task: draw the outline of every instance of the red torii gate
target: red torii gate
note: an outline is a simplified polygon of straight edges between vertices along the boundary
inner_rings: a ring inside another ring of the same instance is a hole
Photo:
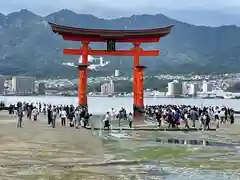
[[[64,54],[78,55],[82,55],[82,64],[78,65],[79,72],[78,95],[78,104],[83,107],[87,106],[87,95],[86,91],[87,85],[88,55],[100,55],[104,56],[108,55],[113,56],[134,56],[133,65],[133,73],[132,77],[133,93],[133,104],[134,114],[142,114],[144,107],[144,89],[143,82],[144,84],[143,72],[145,67],[140,65],[139,60],[140,56],[159,56],[159,50],[144,50],[139,46],[143,43],[148,43],[159,42],[161,37],[163,37],[169,34],[173,25],[170,25],[166,27],[160,28],[141,30],[118,30],[96,29],[89,29],[72,27],[54,24],[55,23],[49,23],[54,33],[57,33],[62,36],[64,40],[75,41],[81,41],[82,47],[78,49],[65,48],[63,51]],[[92,42],[107,42],[107,50],[95,50],[90,48],[88,44]],[[116,50],[115,42],[120,43],[124,43],[128,42],[133,44],[133,48],[126,50]]]

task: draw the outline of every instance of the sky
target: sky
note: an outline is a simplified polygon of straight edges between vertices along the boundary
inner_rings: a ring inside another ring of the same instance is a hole
[[[196,0],[0,0],[0,13],[6,14],[18,11],[22,9],[27,9],[37,14],[44,16],[62,9],[69,9],[82,14],[86,13],[91,14],[102,17],[112,17],[125,16],[133,14],[154,14],[161,13],[168,10],[198,9],[209,10],[215,10],[225,12],[240,12],[240,0],[202,0],[200,1]]]

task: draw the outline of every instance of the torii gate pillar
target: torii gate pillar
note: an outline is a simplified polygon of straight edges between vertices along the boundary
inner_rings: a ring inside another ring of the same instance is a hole
[[[134,47],[133,48],[134,53],[133,64],[133,69],[132,80],[132,84],[133,100],[133,114],[135,118],[137,114],[137,108],[138,104],[137,99],[137,66],[139,66],[139,55],[138,51],[140,48],[140,44],[142,43],[137,42],[133,42]]]
[[[82,52],[82,64],[79,64],[78,66],[79,74],[78,91],[78,105],[81,107],[87,107],[87,83],[88,61],[88,46],[89,42],[87,41],[82,41],[82,48],[81,46]]]
[[[139,57],[140,59],[140,53],[143,49],[140,47],[141,43],[141,41],[136,41],[134,42],[133,43],[134,47],[133,48],[134,55],[133,64],[133,71],[132,80],[133,98],[133,111],[134,117],[138,117],[144,115],[144,94],[143,77],[143,71],[145,67],[144,66],[140,66],[140,62]]]
[[[134,112],[134,117],[136,118],[140,116],[144,116],[145,113],[144,108],[144,77],[143,73],[144,73],[145,66],[143,66],[138,65],[135,69],[135,85],[134,83],[135,88],[134,97],[134,101],[135,103],[133,108]]]

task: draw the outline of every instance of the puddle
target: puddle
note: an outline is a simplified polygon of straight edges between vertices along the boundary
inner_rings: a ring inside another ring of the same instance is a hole
[[[200,145],[207,146],[218,147],[231,148],[235,148],[235,149],[240,146],[240,144],[227,143],[223,142],[217,142],[205,140],[192,140],[186,139],[188,140],[184,139],[162,139],[158,138],[157,137],[156,142],[163,143],[175,144],[190,145]]]

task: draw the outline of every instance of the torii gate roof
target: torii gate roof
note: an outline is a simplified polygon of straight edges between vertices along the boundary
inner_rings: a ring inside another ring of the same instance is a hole
[[[142,39],[151,38],[158,38],[163,37],[169,34],[173,26],[174,25],[169,25],[169,26],[151,29],[128,30],[120,30],[100,29],[95,29],[79,28],[75,27],[67,26],[51,23],[48,24],[51,26],[53,32],[58,34],[64,37],[64,36],[73,37],[77,37],[94,38],[92,37],[99,39],[100,41],[113,40],[120,40],[135,39],[139,39],[144,38]],[[70,40],[69,38],[66,39]]]

